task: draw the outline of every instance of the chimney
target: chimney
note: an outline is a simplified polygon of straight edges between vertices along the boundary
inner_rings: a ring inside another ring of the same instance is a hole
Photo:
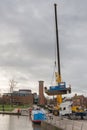
[[[44,83],[44,81],[39,81],[39,105],[45,105],[45,101],[43,89]]]

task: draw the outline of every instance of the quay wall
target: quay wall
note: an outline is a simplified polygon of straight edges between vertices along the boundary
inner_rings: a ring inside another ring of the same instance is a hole
[[[41,125],[43,129],[48,130],[87,130],[87,119],[82,120],[80,119],[74,120],[70,120],[66,118],[62,118],[57,116],[51,116],[53,117],[41,122]]]
[[[64,130],[60,128],[59,128],[56,126],[47,122],[43,121],[41,123],[42,128],[44,128],[46,130]]]

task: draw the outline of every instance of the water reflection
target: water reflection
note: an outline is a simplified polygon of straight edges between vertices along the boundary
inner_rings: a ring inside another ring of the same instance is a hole
[[[0,130],[8,130],[9,128],[9,116],[7,115],[8,116],[2,115],[0,115]]]
[[[42,130],[40,125],[33,125],[33,130]]]
[[[31,119],[27,116],[18,116],[4,115],[0,115],[0,130],[42,130],[42,129],[40,125],[36,125],[32,124]]]

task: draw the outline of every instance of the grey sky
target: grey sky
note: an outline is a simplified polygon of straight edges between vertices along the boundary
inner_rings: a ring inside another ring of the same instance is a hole
[[[87,46],[86,42],[87,40],[87,1],[77,0],[40,0],[34,1],[36,0],[14,0],[16,1],[10,0],[0,0],[0,85],[1,91],[9,90],[9,79],[14,78],[18,83],[18,88],[29,88],[33,91],[38,91],[38,80],[45,80],[45,87],[51,85],[51,82],[53,73],[53,69],[55,58],[55,46],[56,42],[55,33],[54,8],[54,3],[56,2],[58,6],[58,16],[59,38],[60,48],[61,64],[61,68],[62,78],[67,84],[71,84],[72,88],[72,93],[77,93],[86,94],[87,90],[87,50],[86,52]]]

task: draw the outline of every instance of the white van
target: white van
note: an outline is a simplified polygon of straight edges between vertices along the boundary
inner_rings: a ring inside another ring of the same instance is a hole
[[[61,116],[68,115],[72,113],[71,107],[72,103],[71,101],[66,101],[60,104],[60,106],[59,115]]]

